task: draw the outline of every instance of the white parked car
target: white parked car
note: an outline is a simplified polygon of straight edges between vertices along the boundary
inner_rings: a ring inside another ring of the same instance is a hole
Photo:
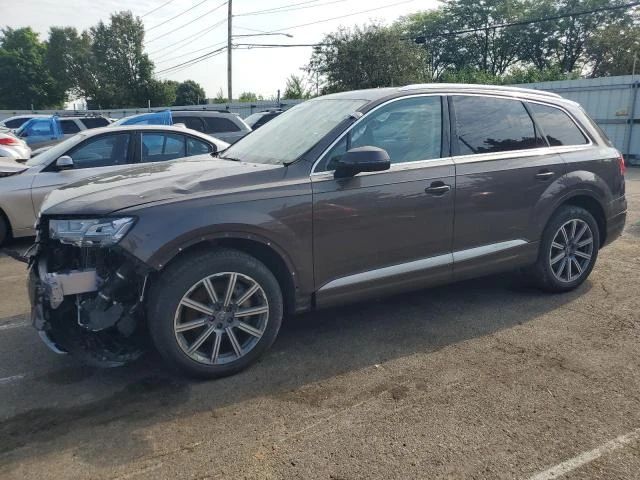
[[[8,131],[0,131],[0,160],[20,161],[24,162],[30,158],[32,154],[31,148],[27,144],[26,142]]]
[[[34,225],[44,197],[51,191],[64,185],[76,182],[100,173],[122,170],[140,163],[161,162],[196,155],[219,152],[227,148],[227,143],[193,130],[171,126],[150,125],[146,126],[128,126],[100,128],[85,130],[30,159],[24,164],[8,160],[0,160],[0,245],[8,236],[21,237],[34,235]]]

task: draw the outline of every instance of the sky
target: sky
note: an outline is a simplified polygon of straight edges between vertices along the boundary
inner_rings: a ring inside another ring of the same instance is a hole
[[[227,4],[222,0],[27,0],[18,5],[13,0],[0,0],[0,26],[16,28],[30,26],[45,40],[50,26],[72,26],[82,31],[101,20],[108,21],[110,14],[118,11],[129,10],[142,19],[146,29],[145,48],[155,65],[158,78],[180,81],[191,79],[203,86],[208,97],[214,97],[221,88],[226,98],[227,84],[226,74],[227,60],[226,50],[190,67],[166,72],[162,71],[227,45]],[[250,35],[262,32],[280,32],[290,34],[292,38],[283,35],[234,37],[233,44],[248,43],[277,44],[312,44],[321,41],[324,35],[334,31],[341,26],[350,27],[375,21],[388,24],[399,17],[413,12],[435,8],[438,0],[233,0],[233,35]],[[276,95],[278,89],[284,90],[287,76],[304,74],[300,69],[308,63],[312,50],[310,46],[293,48],[245,49],[233,49],[233,94],[236,99],[241,92],[251,91],[269,98]]]

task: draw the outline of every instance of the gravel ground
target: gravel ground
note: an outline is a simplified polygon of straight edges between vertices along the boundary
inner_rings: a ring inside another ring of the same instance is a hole
[[[257,365],[237,376],[217,381],[197,382],[173,376],[152,353],[133,366],[102,371],[78,365],[73,359],[49,352],[26,322],[25,266],[0,252],[0,478],[191,479],[218,478],[292,479],[529,478],[562,463],[568,469],[563,479],[640,479],[640,348],[640,169],[631,169],[627,176],[629,219],[622,238],[602,251],[590,279],[577,291],[563,295],[548,295],[527,287],[516,274],[507,274],[315,313],[287,321],[273,349]],[[26,249],[28,242],[16,242],[8,250]],[[547,472],[537,478],[557,478]]]

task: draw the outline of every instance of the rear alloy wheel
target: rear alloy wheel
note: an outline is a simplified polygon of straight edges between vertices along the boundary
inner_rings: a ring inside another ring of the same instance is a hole
[[[283,300],[279,284],[267,267],[256,259],[242,252],[228,249],[222,249],[214,252],[194,254],[179,260],[164,271],[150,292],[148,307],[148,320],[151,335],[158,350],[168,363],[194,376],[213,378],[233,374],[249,365],[271,346],[280,328],[283,312]]]
[[[585,221],[578,219],[572,219],[561,226],[556,233],[551,244],[549,252],[549,261],[551,269],[556,279],[561,282],[570,283],[578,279],[587,270],[590,265],[594,247],[593,234],[590,227]]]
[[[531,269],[531,273],[538,286],[546,290],[554,292],[563,292],[571,290],[583,283],[589,275],[595,264],[597,258],[600,242],[598,226],[593,216],[586,210],[580,207],[569,205],[565,205],[558,209],[547,224],[542,237],[537,262]]]

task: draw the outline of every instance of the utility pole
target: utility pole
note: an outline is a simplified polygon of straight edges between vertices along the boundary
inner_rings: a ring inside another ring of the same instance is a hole
[[[228,0],[228,38],[227,53],[228,61],[227,70],[228,92],[228,102],[231,103],[232,101],[232,0]]]

